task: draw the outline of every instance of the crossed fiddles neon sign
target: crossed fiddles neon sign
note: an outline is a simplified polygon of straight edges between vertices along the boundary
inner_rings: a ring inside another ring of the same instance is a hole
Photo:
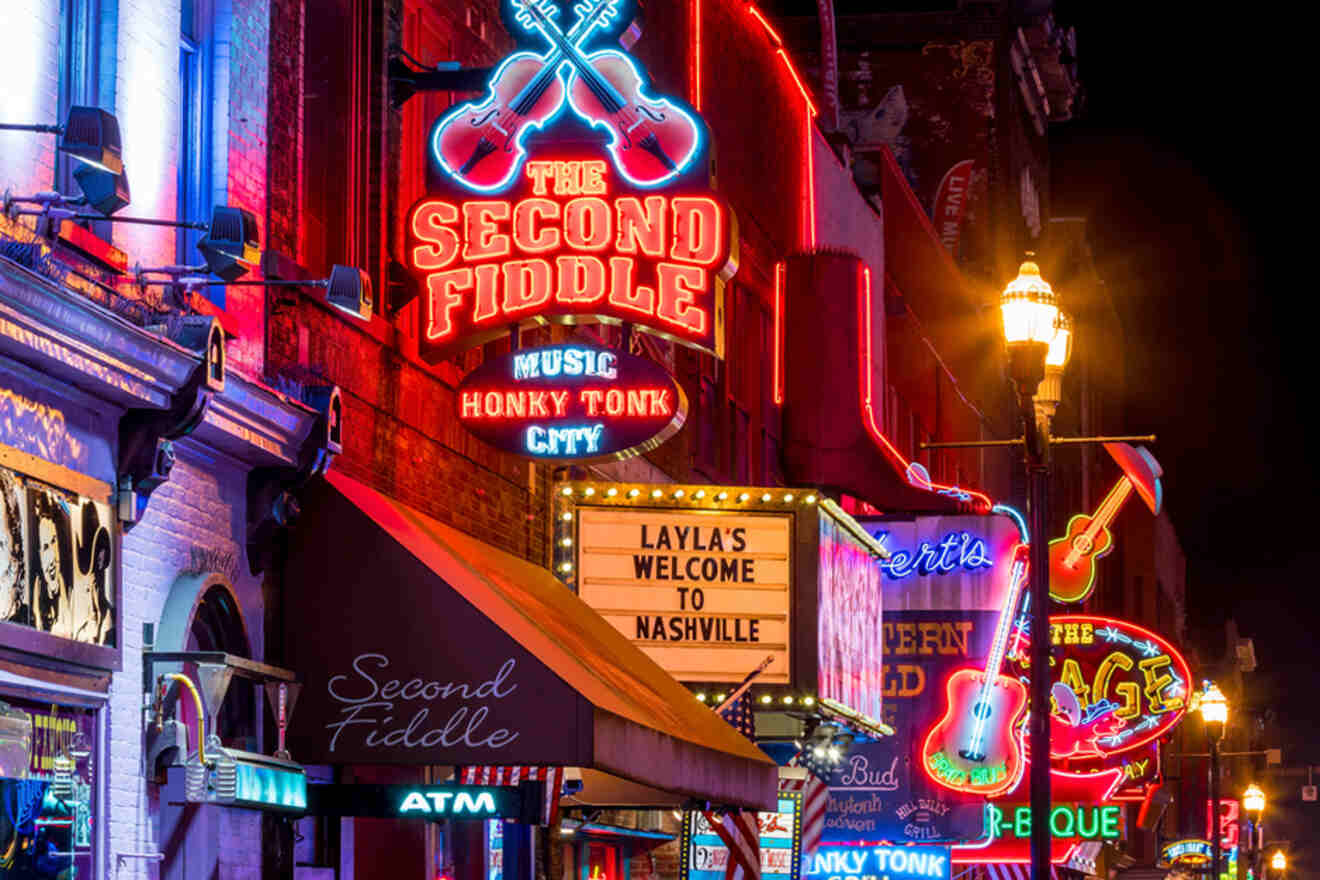
[[[673,181],[691,165],[703,142],[703,127],[696,117],[670,98],[651,94],[643,71],[631,57],[618,49],[598,47],[628,24],[623,9],[628,0],[582,0],[571,7],[574,19],[566,30],[560,26],[561,10],[556,0],[505,0],[505,16],[512,33],[535,44],[541,51],[519,51],[509,56],[495,69],[482,100],[459,105],[435,123],[431,137],[431,151],[437,163],[450,178],[474,192],[491,193],[504,191],[515,181],[527,157],[526,142],[530,135],[551,125],[568,108],[586,124],[607,134],[606,150],[618,174],[634,187],[653,188]]]

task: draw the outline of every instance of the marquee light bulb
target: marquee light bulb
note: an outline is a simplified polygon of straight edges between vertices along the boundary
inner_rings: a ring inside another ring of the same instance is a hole
[[[772,698],[770,694],[765,694],[761,696],[760,701],[763,704],[769,704],[772,702]]]
[[[716,499],[720,501],[725,501],[728,497],[728,493],[723,491],[722,491],[717,494]]]
[[[596,491],[594,487],[588,487],[584,489],[583,494],[588,497],[594,496]]]
[[[683,498],[686,494],[684,490],[678,488],[673,494],[674,498],[679,499]]]
[[[739,502],[746,502],[750,497],[749,493],[744,492],[739,494],[738,499]]]
[[[815,494],[810,494],[805,497],[804,501],[808,504],[815,504],[817,500]]]
[[[573,566],[571,562],[563,562],[560,567],[560,570],[565,573],[571,572]]]
[[[764,503],[771,501],[772,495],[768,492],[761,495],[761,501]]]
[[[726,695],[723,693],[717,693],[714,699],[718,704],[724,702]]]
[[[814,697],[810,696],[803,697],[803,704],[806,706],[813,706],[816,702]]]
[[[560,543],[562,547],[571,547],[573,542],[571,537],[566,537],[562,539]]]
[[[618,489],[614,487],[610,487],[606,492],[606,496],[613,498],[618,494]]]
[[[791,705],[794,701],[794,697],[790,695],[786,695],[782,698],[782,702],[786,705]]]
[[[562,490],[562,494],[565,496],[571,496],[573,493],[573,489],[570,487],[564,487]]]
[[[634,499],[640,495],[640,489],[634,488],[630,489],[627,495],[630,499]]]
[[[707,700],[707,696],[704,692],[700,692],[696,694],[696,699],[700,702],[705,703]]]
[[[654,499],[660,499],[663,495],[663,491],[659,489],[653,489],[650,496]]]
[[[698,500],[703,499],[706,495],[705,490],[700,489],[695,492],[693,497]]]
[[[784,503],[791,503],[794,499],[794,495],[791,493],[786,493],[783,498]]]
[[[567,511],[562,514],[562,520],[566,522],[573,520],[573,514]]]

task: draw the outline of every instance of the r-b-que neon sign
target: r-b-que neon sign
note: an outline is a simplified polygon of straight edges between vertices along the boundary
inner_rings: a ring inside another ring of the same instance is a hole
[[[628,0],[581,0],[566,17],[553,0],[504,0],[507,29],[525,45],[496,69],[483,100],[461,105],[437,121],[430,138],[435,193],[414,205],[407,221],[406,263],[423,282],[421,353],[432,362],[530,323],[600,321],[635,326],[720,357],[723,337],[723,284],[736,268],[730,246],[736,238],[732,213],[711,195],[703,158],[707,136],[700,118],[676,98],[654,94],[636,62],[615,43],[632,19]]]

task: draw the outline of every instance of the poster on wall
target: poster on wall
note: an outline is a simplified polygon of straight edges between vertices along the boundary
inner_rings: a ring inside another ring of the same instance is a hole
[[[761,866],[761,880],[796,880],[799,875],[801,856],[801,792],[780,792],[777,812],[757,812]],[[730,853],[700,810],[685,813],[681,843],[680,880],[724,880]]]
[[[90,710],[0,695],[0,878],[47,878],[88,877],[92,874],[96,738],[95,714]]]
[[[790,600],[792,515],[656,509],[634,510],[584,506],[578,507],[578,589],[581,599],[679,681],[725,681],[738,678],[770,656],[772,661],[757,681],[766,684],[787,684],[790,673]]]
[[[116,646],[118,594],[116,523],[111,508],[105,503],[65,492],[4,468],[0,468],[0,621],[70,641],[112,648]]]
[[[1006,516],[950,516],[904,520],[862,520],[863,527],[890,553],[879,565],[883,595],[883,719],[896,733],[876,742],[855,745],[832,775],[823,841],[827,843],[897,841],[918,843],[975,839],[984,827],[984,797],[938,786],[922,771],[919,751],[926,734],[945,713],[945,683],[957,670],[983,668],[1009,593],[1012,564],[1019,537],[1016,525]]]

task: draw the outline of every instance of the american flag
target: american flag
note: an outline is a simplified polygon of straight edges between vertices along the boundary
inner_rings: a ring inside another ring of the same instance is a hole
[[[549,826],[556,824],[565,770],[561,767],[485,765],[463,766],[460,779],[462,784],[471,785],[515,786],[524,781],[542,781],[546,784],[541,824]]]
[[[724,880],[761,880],[761,865],[759,839],[759,826],[756,813],[751,811],[729,811],[721,815],[711,812],[703,812],[706,821],[728,849],[729,855]]]
[[[804,871],[811,864],[809,860],[819,846],[823,831],[829,796],[829,786],[813,772],[809,771],[804,779],[785,779],[781,781],[781,788],[790,791],[801,791],[803,795],[802,840],[801,848]],[[790,762],[790,766],[801,766],[798,760],[802,757],[801,753]]]
[[[723,709],[718,710],[718,714],[727,722],[751,741],[755,742],[755,723],[750,691],[746,691]]]

